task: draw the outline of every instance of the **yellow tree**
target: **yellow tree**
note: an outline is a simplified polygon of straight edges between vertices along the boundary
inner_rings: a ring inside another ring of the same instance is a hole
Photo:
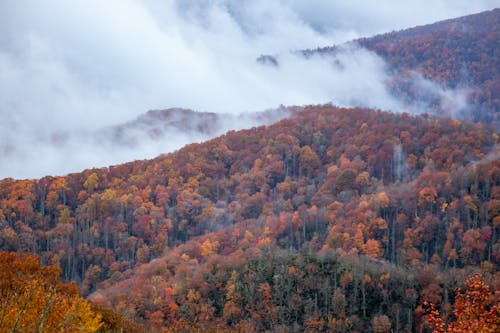
[[[41,266],[36,255],[28,255],[19,256],[15,253],[0,252],[0,333],[9,332],[73,332],[77,331],[88,332],[96,332],[101,326],[101,316],[93,312],[89,303],[80,297],[74,283],[64,283],[60,280],[61,270],[56,266]]]
[[[88,190],[89,194],[92,194],[97,187],[98,187],[99,179],[98,175],[95,173],[90,174],[84,183],[83,186]]]
[[[241,296],[236,289],[237,275],[236,271],[233,271],[226,287],[226,300],[223,311],[223,317],[228,324],[234,324],[240,320],[242,315],[242,310],[239,305]]]

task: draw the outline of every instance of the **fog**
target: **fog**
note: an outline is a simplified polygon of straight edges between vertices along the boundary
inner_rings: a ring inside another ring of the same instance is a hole
[[[5,0],[0,3],[0,177],[28,178],[68,173],[95,166],[100,167],[136,159],[148,158],[176,149],[189,142],[204,140],[225,130],[253,126],[259,124],[237,116],[210,134],[184,133],[173,128],[165,135],[153,139],[146,134],[136,133],[137,142],[132,146],[116,144],[105,133],[111,127],[129,122],[149,110],[179,107],[219,113],[240,114],[276,108],[280,105],[300,105],[332,102],[344,106],[358,105],[384,109],[416,111],[391,97],[383,83],[389,79],[384,62],[372,53],[355,47],[345,47],[335,61],[317,56],[307,60],[291,51],[341,43],[355,38],[427,23],[493,8],[496,1],[380,1],[375,5],[370,1],[329,1],[325,0],[281,1],[250,0],[246,1],[214,0],[197,1],[81,0]],[[259,64],[256,60],[261,54],[273,54],[279,61],[279,66]],[[454,102],[457,93],[440,88]],[[432,87],[432,82],[424,82],[423,86]]]

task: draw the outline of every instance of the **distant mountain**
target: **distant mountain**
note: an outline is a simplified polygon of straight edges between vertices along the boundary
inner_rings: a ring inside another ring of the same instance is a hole
[[[251,112],[240,114],[230,114],[206,112],[197,112],[192,110],[179,108],[173,108],[161,110],[152,110],[138,117],[134,120],[123,124],[104,129],[99,135],[107,137],[114,143],[133,145],[139,143],[142,137],[146,136],[148,139],[159,140],[181,133],[188,137],[207,139],[223,133],[229,130],[236,130],[244,128],[270,124],[289,115],[293,111],[284,107],[261,112]]]
[[[45,138],[41,137],[40,141],[48,141],[58,145],[64,145],[73,140],[80,139],[91,140],[102,146],[116,147],[118,145],[131,149],[151,140],[159,142],[170,139],[174,140],[181,136],[185,139],[184,144],[206,140],[230,130],[236,130],[248,127],[270,124],[289,115],[293,111],[284,107],[261,112],[250,112],[242,114],[229,114],[206,112],[198,112],[193,110],[178,108],[173,108],[161,110],[151,110],[128,122],[90,131],[66,132],[60,132]]]
[[[467,107],[461,117],[493,124],[500,129],[500,8],[489,11],[418,27],[356,40],[352,42],[376,53],[386,61],[394,78],[388,84],[393,94],[408,103],[425,102],[433,106],[437,113],[452,113],[433,91],[436,87],[424,87],[418,79],[418,75],[442,85],[447,88],[462,89],[466,97]],[[302,52],[306,56],[311,56],[315,54],[334,55],[340,50],[336,45]]]
[[[97,125],[91,128],[76,129],[68,127],[31,133],[26,135],[26,141],[21,144],[8,134],[0,143],[0,163],[2,167],[0,178],[11,176],[18,178],[31,178],[36,175],[55,174],[65,174],[78,171],[90,165],[103,166],[122,163],[137,159],[152,158],[162,154],[174,151],[187,144],[204,141],[231,130],[235,130],[270,124],[290,114],[291,110],[283,107],[262,112],[249,112],[242,114],[217,114],[176,108],[163,110],[152,110],[130,121],[121,123],[106,127]],[[38,160],[36,164],[28,163],[33,160]]]

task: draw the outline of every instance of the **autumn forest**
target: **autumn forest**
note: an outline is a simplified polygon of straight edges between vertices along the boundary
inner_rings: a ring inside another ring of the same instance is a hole
[[[0,181],[0,332],[450,332],[498,332],[500,325],[500,208],[499,55],[499,9],[463,18],[359,40],[359,44],[381,55],[400,76],[389,84],[392,92],[407,101],[428,97],[436,112],[414,115],[402,110],[391,112],[360,107],[344,108],[329,104],[288,107],[290,115],[270,125],[230,132],[205,142],[188,144],[179,150],[153,158],[59,176],[22,180],[7,178]],[[408,77],[417,73],[455,89],[464,66],[469,67],[470,111],[457,116],[432,96],[420,96]],[[323,49],[304,51],[307,57],[319,52],[324,58],[335,52],[335,45]],[[455,28],[463,24],[474,28],[460,32]]]

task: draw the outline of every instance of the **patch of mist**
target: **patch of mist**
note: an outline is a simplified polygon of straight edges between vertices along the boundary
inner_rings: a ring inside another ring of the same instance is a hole
[[[492,163],[498,161],[500,161],[500,144],[497,143],[495,146],[493,146],[489,153],[479,160],[472,163],[473,166],[475,166],[487,164]]]
[[[456,118],[465,118],[469,117],[472,110],[468,101],[469,96],[472,91],[472,88],[462,85],[452,88],[446,86],[437,82],[424,78],[421,74],[415,71],[408,71],[403,73],[399,72],[395,73],[388,82],[388,87],[394,97],[399,99],[404,106],[410,113],[417,114],[425,113]]]
[[[400,144],[394,146],[393,151],[392,165],[393,175],[393,181],[398,182],[402,181],[406,176],[408,172],[407,156]]]

